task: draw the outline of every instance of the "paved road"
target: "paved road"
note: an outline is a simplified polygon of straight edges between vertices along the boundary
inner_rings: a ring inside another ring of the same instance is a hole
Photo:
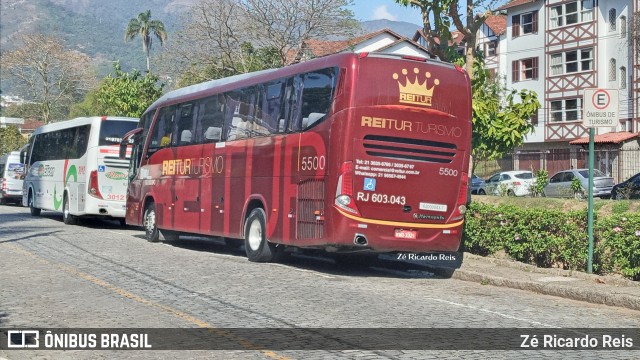
[[[131,227],[121,228],[116,221],[86,220],[79,226],[65,226],[60,215],[43,211],[42,216],[35,218],[29,215],[28,209],[15,206],[0,206],[0,328],[50,327],[55,328],[224,328],[455,328],[637,328],[640,318],[639,312],[450,279],[442,279],[418,268],[397,268],[382,265],[358,270],[338,269],[330,258],[317,256],[295,256],[285,264],[258,264],[248,262],[242,250],[233,249],[214,239],[190,238],[168,243],[151,244],[144,240],[141,230]],[[527,357],[532,358],[637,358],[639,351],[568,351],[556,352],[542,351],[514,352],[394,350],[376,351],[344,350],[320,351],[250,351],[250,342],[234,351],[192,351],[179,353],[167,351],[65,351],[0,351],[0,358],[18,359],[31,358],[231,358],[282,359],[385,358],[398,359],[421,358],[470,359]]]

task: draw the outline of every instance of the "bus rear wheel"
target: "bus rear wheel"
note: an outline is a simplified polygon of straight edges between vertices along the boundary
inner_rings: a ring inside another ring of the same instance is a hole
[[[252,210],[245,223],[244,236],[245,234],[245,251],[249,260],[253,262],[271,262],[277,259],[277,254],[282,250],[275,244],[269,243],[266,238],[266,216],[264,210],[260,208]]]
[[[69,204],[69,199],[67,194],[65,192],[63,203],[63,222],[68,225],[76,225],[78,222],[78,218],[70,213]]]
[[[159,231],[157,227],[156,220],[156,210],[155,205],[152,201],[146,208],[144,213],[143,222],[144,227],[145,231],[145,238],[150,242],[159,242]]]
[[[30,212],[32,216],[39,216],[41,212],[41,209],[35,207],[34,204],[34,197],[32,192],[29,192],[28,201],[29,209],[30,207]]]

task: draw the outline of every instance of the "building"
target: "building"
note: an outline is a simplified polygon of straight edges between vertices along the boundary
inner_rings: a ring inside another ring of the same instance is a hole
[[[353,52],[357,53],[366,52],[375,52],[395,54],[427,58],[433,57],[426,48],[400,35],[389,29],[381,29],[381,30],[360,36],[350,40],[338,41],[308,40],[303,44],[303,55],[300,61],[342,52]],[[296,56],[293,53],[291,57]]]
[[[32,133],[34,132],[37,127],[44,125],[43,121],[38,121],[34,119],[13,118],[7,117],[0,117],[0,128],[5,128],[11,125],[16,126],[24,137],[28,137]]]
[[[619,99],[619,122],[614,128],[596,128],[596,156],[600,169],[614,177],[616,181],[625,180],[629,175],[640,171],[640,162],[626,161],[628,168],[616,168],[617,158],[621,151],[633,151],[636,143],[636,134],[640,129],[640,119],[638,115],[638,99],[640,90],[638,60],[638,44],[633,43],[630,26],[632,15],[639,10],[640,0],[512,0],[499,9],[506,17],[506,29],[505,36],[495,38],[497,42],[498,73],[505,79],[507,88],[534,90],[537,94],[542,107],[531,121],[536,131],[525,139],[525,144],[514,152],[512,166],[516,169],[547,169],[551,175],[556,171],[585,164],[587,154],[580,142],[574,141],[588,136],[588,129],[582,126],[583,90],[590,88],[618,89]],[[626,140],[609,142],[609,133],[616,134],[613,138]]]

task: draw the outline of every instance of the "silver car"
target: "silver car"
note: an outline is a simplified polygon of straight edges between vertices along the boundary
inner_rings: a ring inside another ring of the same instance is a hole
[[[589,169],[571,169],[558,172],[549,179],[549,183],[545,186],[543,192],[546,197],[573,197],[574,193],[571,187],[572,179],[578,179],[582,185],[583,191],[582,195],[587,196]],[[611,196],[611,191],[614,185],[614,181],[612,177],[607,176],[599,170],[594,169],[594,197],[598,197],[605,198]]]

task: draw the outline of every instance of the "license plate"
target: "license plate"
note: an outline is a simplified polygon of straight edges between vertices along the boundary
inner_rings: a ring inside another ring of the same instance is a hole
[[[396,229],[394,237],[400,239],[416,239],[417,237],[417,231],[400,229]]]

